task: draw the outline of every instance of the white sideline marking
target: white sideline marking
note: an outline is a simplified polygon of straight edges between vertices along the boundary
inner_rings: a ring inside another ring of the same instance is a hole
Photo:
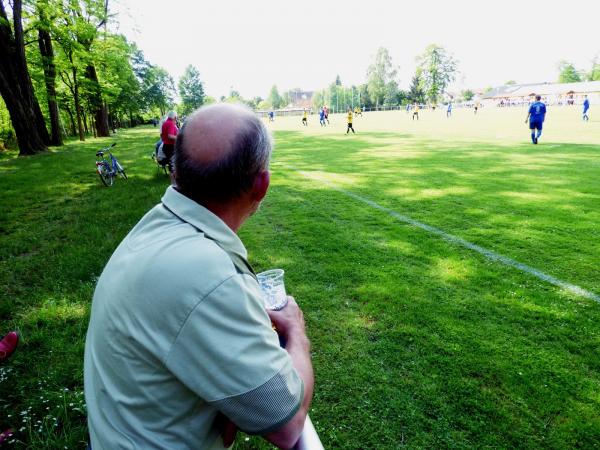
[[[490,260],[499,262],[503,264],[517,269],[548,283],[561,288],[576,295],[590,299],[600,303],[600,296],[592,292],[573,284],[563,281],[532,267],[463,239],[448,233],[440,229],[426,224],[399,213],[383,206],[371,200],[341,188],[330,182],[311,175],[309,173],[287,166],[291,169],[299,173],[306,178],[323,183],[333,189],[370,206],[375,209],[385,212],[400,221],[438,236],[447,241],[460,246],[474,251],[481,254]]]

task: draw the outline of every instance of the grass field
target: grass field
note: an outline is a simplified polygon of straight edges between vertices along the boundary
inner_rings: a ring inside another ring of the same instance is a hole
[[[277,141],[272,163],[272,188],[260,211],[240,231],[256,269],[285,268],[287,289],[303,307],[313,348],[316,388],[311,416],[326,448],[359,449],[432,448],[600,448],[600,304],[397,219],[395,212],[600,295],[600,184],[600,118],[581,124],[576,108],[550,108],[540,145],[530,145],[524,109],[468,111],[456,110],[450,120],[443,111],[423,111],[417,124],[405,112],[369,113],[355,119],[356,135],[345,136],[344,115],[332,116],[330,127],[320,128],[314,115],[305,129],[298,118],[277,118],[272,126]],[[52,153],[24,159],[5,157],[0,161],[0,249],[0,311],[3,331],[18,327],[24,340],[16,355],[0,369],[0,427],[17,429],[14,448],[86,448],[85,411],[82,395],[82,355],[90,301],[96,279],[117,244],[146,211],[159,201],[167,183],[149,159],[157,130],[142,128],[118,134],[115,152],[127,168],[130,180],[105,189],[93,171],[94,151],[109,140],[74,143]],[[235,448],[267,447],[254,438],[240,435]]]

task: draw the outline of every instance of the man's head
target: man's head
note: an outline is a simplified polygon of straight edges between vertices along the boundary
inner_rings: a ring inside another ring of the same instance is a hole
[[[169,111],[168,115],[168,119],[176,119],[177,117],[177,113],[174,111]]]
[[[541,99],[541,95],[536,95],[535,97],[536,101],[540,101]]]
[[[254,113],[244,107],[230,104],[218,104],[199,109],[188,118],[178,135],[174,153],[174,177],[176,188],[186,196],[207,207],[213,206],[224,207],[237,201],[248,207],[250,213],[256,209],[266,194],[269,183],[269,173],[268,169],[272,148],[272,143],[270,135],[263,123]]]

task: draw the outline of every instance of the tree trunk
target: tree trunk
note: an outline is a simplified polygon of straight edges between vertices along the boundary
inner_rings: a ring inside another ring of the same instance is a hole
[[[95,66],[93,64],[89,64],[86,69],[85,77],[91,82],[90,102],[91,102],[95,118],[95,127],[99,137],[106,137],[110,136],[108,121],[108,108],[106,104],[103,100]]]
[[[50,116],[51,134],[50,144],[55,146],[59,146],[63,145],[62,138],[60,131],[60,122],[58,107],[56,99],[56,90],[55,86],[56,72],[54,61],[54,56],[51,38],[49,32],[40,28],[38,31],[38,41],[43,67],[49,112]]]
[[[50,141],[42,113],[34,93],[26,62],[21,18],[22,0],[13,0],[13,17],[14,35],[13,35],[3,2],[0,0],[0,62],[0,94],[4,100],[10,115],[12,124],[16,134],[20,155],[29,155],[45,151]]]
[[[65,108],[69,117],[71,126],[71,133],[74,137],[77,134],[76,127],[72,111],[71,110],[67,105]]]
[[[85,134],[87,135],[89,134],[88,123],[88,118],[86,113],[84,109],[82,112],[82,118],[84,129]]]
[[[85,136],[84,131],[81,114],[82,112],[81,108],[79,92],[79,88],[77,80],[77,70],[75,66],[72,67],[73,79],[74,97],[75,109],[77,120],[79,139],[81,141],[85,141]]]

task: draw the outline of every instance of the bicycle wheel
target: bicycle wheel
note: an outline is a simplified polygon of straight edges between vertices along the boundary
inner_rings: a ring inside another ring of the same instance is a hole
[[[120,176],[126,180],[127,180],[127,176],[125,170],[115,157],[115,161],[116,171]]]
[[[104,185],[108,187],[112,186],[114,183],[114,178],[113,174],[110,173],[105,165],[101,166],[98,173],[101,180]]]

